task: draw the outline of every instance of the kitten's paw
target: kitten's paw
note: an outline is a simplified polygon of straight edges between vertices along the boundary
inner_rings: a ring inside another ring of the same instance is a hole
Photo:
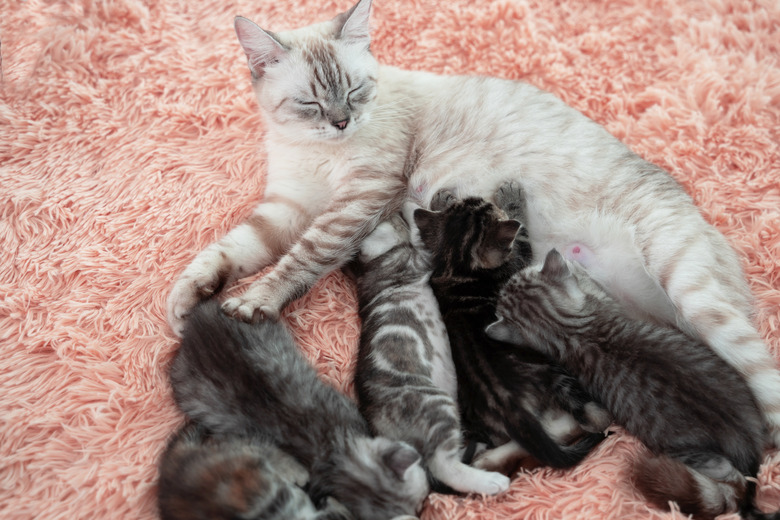
[[[612,422],[612,416],[601,404],[594,402],[587,402],[584,407],[584,414],[587,421],[586,423],[579,425],[586,431],[592,433],[599,433],[603,432],[609,427]]]
[[[431,200],[430,205],[430,209],[433,211],[441,211],[445,209],[452,204],[458,200],[451,190],[447,188],[443,188],[436,192]]]
[[[167,319],[170,326],[176,335],[182,336],[187,317],[192,309],[202,300],[209,298],[219,291],[226,281],[227,276],[218,272],[212,274],[202,273],[201,276],[193,277],[184,275],[176,281],[167,300]]]
[[[330,496],[326,497],[324,505],[317,515],[317,519],[321,518],[329,520],[351,520],[353,517],[349,510],[333,497]]]
[[[253,298],[245,294],[241,296],[227,299],[222,306],[223,312],[230,316],[241,321],[252,323],[257,323],[264,320],[277,320],[280,314],[280,310],[264,301],[262,298]]]
[[[515,219],[525,223],[526,207],[526,199],[525,192],[521,184],[516,181],[507,181],[499,186],[494,196],[495,204],[505,212],[509,218]]]
[[[478,488],[475,486],[474,492],[487,495],[496,495],[504,492],[509,489],[511,481],[509,477],[501,473],[490,471],[484,471],[485,477]]]

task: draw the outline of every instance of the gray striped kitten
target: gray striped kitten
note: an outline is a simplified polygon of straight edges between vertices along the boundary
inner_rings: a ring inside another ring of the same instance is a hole
[[[668,509],[668,501],[676,501],[683,513],[705,518],[738,511],[746,518],[780,518],[780,515],[766,515],[756,510],[752,502],[756,482],[745,478],[756,476],[767,438],[767,429],[753,395],[744,378],[701,342],[673,328],[661,326],[628,317],[623,306],[611,297],[578,265],[569,263],[555,250],[551,250],[542,266],[529,268],[517,274],[503,289],[497,310],[498,320],[487,328],[488,335],[496,339],[532,347],[556,359],[576,375],[586,389],[603,402],[618,423],[644,443],[653,454],[640,457],[635,463],[634,477],[637,485],[655,505]],[[591,253],[583,246],[577,246],[576,255],[585,260]]]
[[[173,437],[161,458],[158,491],[158,503],[161,520],[352,520],[352,516],[345,508],[331,497],[326,498],[323,508],[317,509],[304,489],[310,479],[308,473],[302,465],[261,435],[212,435],[201,425],[190,421]]]
[[[428,492],[428,483],[417,452],[407,444],[371,435],[368,425],[351,400],[319,379],[314,369],[301,354],[286,327],[278,322],[266,322],[255,325],[240,322],[225,315],[216,300],[198,305],[188,319],[180,348],[170,370],[170,376],[176,401],[182,411],[216,435],[262,436],[297,461],[310,474],[306,490],[317,507],[323,507],[330,496],[345,506],[356,519],[377,520],[413,515],[419,510]]]
[[[549,358],[529,349],[524,350],[492,339],[485,334],[484,328],[495,320],[495,308],[501,287],[516,272],[528,263],[530,251],[525,228],[526,202],[523,189],[517,182],[506,182],[493,194],[496,204],[474,197],[458,200],[449,190],[442,190],[434,198],[432,208],[440,211],[415,210],[414,217],[422,241],[431,252],[432,272],[430,282],[448,332],[458,383],[458,404],[468,439],[484,443],[493,449],[475,462],[481,467],[510,467],[520,458],[529,454],[543,464],[559,468],[575,466],[605,437],[602,433],[609,424],[609,416],[581,387],[577,380]]]
[[[507,490],[510,479],[499,473],[479,470],[461,462],[462,437],[457,403],[456,380],[447,333],[439,313],[438,305],[429,284],[430,260],[416,233],[416,228],[409,229],[415,204],[406,204],[404,210],[405,218],[397,214],[381,224],[362,244],[358,257],[351,267],[353,274],[357,275],[357,289],[362,327],[355,381],[361,411],[377,434],[407,442],[417,449],[435,484],[439,481],[455,491],[494,494]]]

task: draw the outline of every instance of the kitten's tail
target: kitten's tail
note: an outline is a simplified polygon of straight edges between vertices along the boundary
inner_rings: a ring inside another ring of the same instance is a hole
[[[744,518],[755,520],[780,519],[780,513],[764,513],[755,508],[752,502],[755,489],[755,485],[747,480],[728,460],[718,454],[700,454],[698,458],[697,470],[681,461],[665,456],[654,456],[646,453],[639,456],[634,465],[634,480],[637,487],[650,502],[660,508],[669,510],[669,501],[676,501],[682,513],[692,515],[696,519],[711,519],[721,514],[739,511]]]
[[[515,421],[506,421],[506,426],[509,436],[523,447],[532,456],[544,465],[561,469],[573,467],[584,459],[606,436],[602,433],[588,433],[584,435],[571,445],[560,445],[554,439],[550,437],[536,418],[526,412],[520,411],[521,417],[515,416]]]

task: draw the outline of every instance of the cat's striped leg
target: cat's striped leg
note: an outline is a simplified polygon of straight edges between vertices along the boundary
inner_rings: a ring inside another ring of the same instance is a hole
[[[712,227],[694,236],[682,236],[679,226],[668,234],[661,244],[656,245],[648,270],[655,275],[677,309],[681,328],[691,331],[700,336],[711,348],[744,376],[752,390],[771,428],[775,445],[780,447],[780,372],[751,320],[752,301],[736,254],[728,245],[724,237]]]
[[[219,240],[211,244],[198,254],[178,278],[167,300],[167,315],[170,326],[177,335],[181,335],[186,317],[192,308],[201,300],[211,297],[225,286],[239,278],[253,274],[278,259],[312,219],[312,209],[290,197],[281,194],[267,193],[264,199],[255,209],[248,219],[231,230]]]
[[[283,308],[293,300],[305,294],[322,276],[342,266],[356,253],[361,242],[376,226],[383,219],[400,208],[405,190],[403,179],[385,178],[389,174],[383,173],[357,175],[343,181],[343,188],[334,198],[322,214],[316,217],[309,227],[266,276],[252,284],[243,295],[226,300],[223,307],[226,313],[245,321],[255,321],[267,318],[276,319]]]

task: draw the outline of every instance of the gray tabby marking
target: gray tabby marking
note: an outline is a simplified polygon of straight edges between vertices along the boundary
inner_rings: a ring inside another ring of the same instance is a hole
[[[426,475],[419,463],[420,455],[407,444],[371,435],[367,424],[352,401],[319,379],[313,367],[304,359],[284,325],[275,321],[252,325],[237,321],[224,315],[217,301],[210,301],[195,308],[185,328],[181,346],[170,372],[175,398],[182,411],[217,435],[260,435],[297,460],[309,473],[308,493],[316,505],[322,506],[329,496],[342,504],[358,519],[384,519],[416,514],[428,492]]]
[[[659,507],[668,508],[668,501],[676,501],[683,513],[705,518],[738,511],[748,518],[765,517],[751,504],[756,485],[744,477],[756,477],[767,436],[767,429],[753,395],[743,377],[701,342],[676,329],[629,318],[623,306],[606,293],[583,269],[566,261],[556,250],[551,250],[542,266],[527,269],[517,274],[503,289],[497,311],[499,320],[488,327],[488,334],[497,339],[533,347],[555,358],[576,375],[587,390],[603,402],[617,422],[647,445],[653,455],[642,456],[635,464],[635,482],[649,499]],[[576,254],[586,258],[591,253],[583,246],[577,246]]]
[[[399,214],[384,222],[364,241],[352,271],[356,274],[362,331],[355,381],[361,410],[377,434],[409,443],[421,453],[424,465],[435,480],[457,491],[495,494],[508,489],[509,480],[506,476],[473,468],[461,463],[462,437],[456,398],[456,381],[446,330],[440,316],[438,305],[428,282],[430,274],[429,254],[413,243],[414,230],[410,230],[411,211],[418,206],[412,204],[405,207],[406,220]]]

